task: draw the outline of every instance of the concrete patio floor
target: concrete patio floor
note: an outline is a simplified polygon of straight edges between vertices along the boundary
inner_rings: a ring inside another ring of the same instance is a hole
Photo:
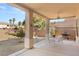
[[[29,50],[25,49],[22,50],[18,52],[14,53],[8,56],[79,56],[79,44],[73,41],[70,41],[64,40],[63,43],[56,43],[54,44],[51,39],[49,42],[48,40],[43,40],[39,42],[34,45],[34,48]]]

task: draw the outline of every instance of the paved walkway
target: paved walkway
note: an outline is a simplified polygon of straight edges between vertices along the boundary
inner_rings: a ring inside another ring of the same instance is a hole
[[[79,44],[73,41],[70,41],[64,40],[63,43],[54,43],[56,44],[52,43],[52,40],[48,41],[49,40],[41,40],[43,41],[36,43],[34,46],[36,47],[34,49],[30,49],[30,50],[23,49],[21,53],[20,51],[19,55],[18,53],[17,56],[79,56]],[[10,56],[14,55],[16,54],[12,54]],[[23,51],[24,51],[24,52],[23,53]]]

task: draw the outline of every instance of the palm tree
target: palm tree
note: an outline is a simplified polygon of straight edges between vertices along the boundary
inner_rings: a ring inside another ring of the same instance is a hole
[[[15,19],[14,17],[13,20],[13,26],[16,24],[14,24],[16,20]]]
[[[19,28],[21,24],[21,21],[19,21],[18,24]]]
[[[10,27],[12,24],[12,19],[9,19]]]
[[[25,25],[25,19],[22,23],[22,25]]]

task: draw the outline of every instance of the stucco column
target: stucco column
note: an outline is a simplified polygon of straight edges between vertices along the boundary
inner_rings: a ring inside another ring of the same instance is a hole
[[[79,21],[77,17],[76,18],[76,42],[79,43],[79,29],[78,25],[79,25],[78,23]]]
[[[25,31],[25,38],[24,42],[25,48],[31,49],[32,47],[33,49],[33,29],[32,22],[33,12],[30,10],[26,10],[26,15],[25,22],[26,20]]]
[[[47,18],[45,21],[45,37],[48,41],[49,39],[49,20]]]

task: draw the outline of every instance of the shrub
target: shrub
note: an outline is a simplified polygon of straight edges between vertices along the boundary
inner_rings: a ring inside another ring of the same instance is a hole
[[[16,35],[14,36],[20,37],[24,37],[25,35],[25,34],[22,28],[18,28],[20,29],[16,31]]]
[[[20,28],[16,29],[16,32],[12,33],[9,34],[11,35],[22,38],[23,36],[24,38],[25,34],[22,28]]]

